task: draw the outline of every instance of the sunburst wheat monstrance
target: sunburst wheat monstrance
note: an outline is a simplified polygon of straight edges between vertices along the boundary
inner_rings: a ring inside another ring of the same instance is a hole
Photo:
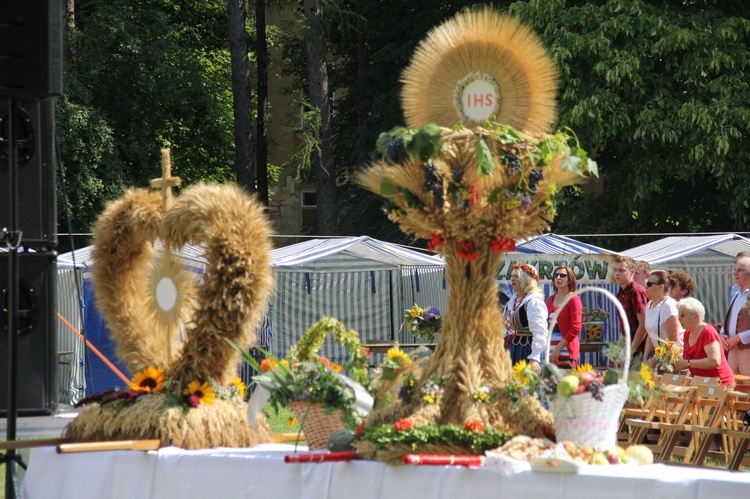
[[[536,35],[516,20],[487,9],[480,12],[462,13],[431,32],[418,48],[409,67],[404,72],[403,107],[409,128],[398,127],[380,136],[377,147],[385,157],[360,173],[357,181],[367,189],[385,196],[388,216],[406,233],[429,241],[429,248],[445,257],[450,291],[441,338],[415,389],[416,393],[434,379],[444,379],[443,396],[432,404],[418,396],[370,414],[368,425],[391,424],[402,418],[409,418],[417,425],[430,423],[462,425],[475,419],[496,429],[539,437],[552,425],[552,417],[534,396],[512,401],[505,385],[513,374],[510,359],[503,346],[503,323],[497,301],[495,280],[502,251],[513,250],[517,239],[543,232],[554,216],[553,196],[564,186],[572,184],[594,167],[569,133],[544,134],[555,119],[556,70]],[[377,446],[365,441],[358,444],[359,452],[380,459]],[[476,395],[489,387],[494,396],[490,401]]]

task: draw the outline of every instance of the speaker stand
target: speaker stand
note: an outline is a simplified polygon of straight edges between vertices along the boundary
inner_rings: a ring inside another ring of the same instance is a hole
[[[9,252],[8,265],[8,288],[7,321],[8,355],[8,403],[6,440],[11,442],[16,440],[17,418],[17,396],[18,374],[17,369],[18,339],[19,275],[19,262],[18,249],[21,242],[22,234],[18,229],[17,206],[17,156],[14,118],[17,112],[17,101],[12,97],[8,97],[9,116],[8,121],[8,160],[9,204],[9,228],[3,228],[2,240]],[[12,448],[6,451],[1,457],[0,462],[6,466],[5,493],[5,499],[14,499],[20,497],[18,478],[16,470],[16,464],[26,469],[20,455]]]

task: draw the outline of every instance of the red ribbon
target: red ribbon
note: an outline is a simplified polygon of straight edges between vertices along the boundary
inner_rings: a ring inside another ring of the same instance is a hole
[[[346,462],[360,458],[355,451],[341,451],[339,452],[317,453],[285,455],[284,458],[284,463],[312,463],[335,462]]]
[[[404,464],[426,465],[452,465],[472,467],[476,467],[483,466],[485,462],[483,456],[469,455],[444,455],[422,454],[408,454],[403,456],[403,460]]]

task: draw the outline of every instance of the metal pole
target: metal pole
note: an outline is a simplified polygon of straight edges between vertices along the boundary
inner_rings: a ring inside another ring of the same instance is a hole
[[[15,130],[15,119],[17,111],[17,103],[13,97],[8,97],[8,140],[9,228],[4,229],[5,246],[9,249],[7,295],[8,299],[7,318],[8,358],[8,393],[6,438],[8,442],[16,440],[17,408],[17,355],[18,325],[17,321],[19,301],[19,264],[18,249],[21,239],[21,233],[18,229],[17,206],[17,156]],[[16,462],[21,462],[20,456],[15,449],[9,449],[3,457],[6,467],[5,494],[6,499],[16,498],[20,496],[16,466]]]

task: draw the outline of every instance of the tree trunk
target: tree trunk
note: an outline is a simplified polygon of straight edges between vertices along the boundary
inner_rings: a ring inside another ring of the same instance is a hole
[[[257,90],[256,146],[256,156],[258,199],[263,204],[268,205],[269,196],[268,191],[267,158],[268,154],[267,145],[268,74],[268,49],[267,45],[265,11],[266,4],[265,0],[256,0],[256,16],[255,20],[256,34],[256,52],[258,85]]]
[[[252,154],[252,129],[250,68],[247,51],[246,14],[246,5],[245,0],[228,0],[229,26],[229,46],[231,62],[231,75],[233,99],[235,149],[234,168],[238,184],[250,192],[255,192],[255,175]]]
[[[303,5],[304,14],[307,24],[306,48],[310,99],[311,106],[320,112],[319,151],[314,152],[312,158],[317,196],[319,235],[338,235],[338,207],[336,189],[336,181],[332,147],[331,106],[329,98],[329,94],[323,14],[316,0],[304,0]]]

